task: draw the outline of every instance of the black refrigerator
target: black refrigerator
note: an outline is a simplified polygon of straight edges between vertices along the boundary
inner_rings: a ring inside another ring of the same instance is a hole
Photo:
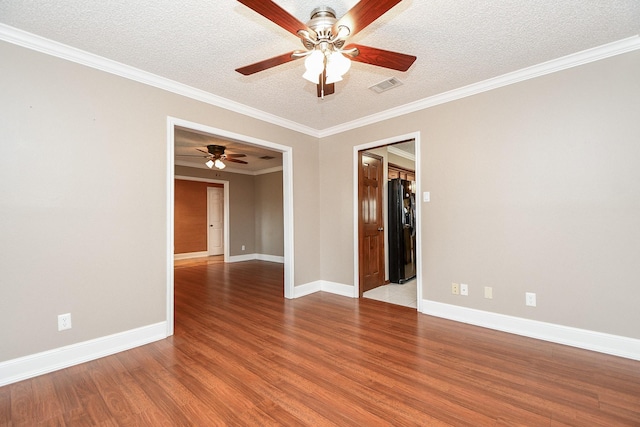
[[[388,181],[388,234],[389,278],[390,282],[402,284],[416,277],[416,239],[415,226],[416,222],[415,209],[415,195],[412,191],[412,182],[398,178]]]

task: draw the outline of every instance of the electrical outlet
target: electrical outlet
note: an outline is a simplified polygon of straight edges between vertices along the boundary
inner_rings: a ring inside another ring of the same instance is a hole
[[[492,287],[484,287],[484,298],[488,299],[492,299],[493,298],[492,291]]]
[[[467,296],[468,296],[468,285],[466,284],[460,284],[460,295]]]
[[[451,287],[452,294],[457,295],[461,294],[460,293],[459,284],[457,283],[453,283],[452,282]]]
[[[526,298],[526,305],[529,306],[535,307],[536,305],[536,295],[537,294],[528,292],[525,294]]]
[[[71,329],[72,326],[71,321],[71,313],[66,313],[68,314],[64,314],[58,315],[58,330],[60,331],[68,329]]]
[[[245,245],[242,245],[241,248],[242,251],[245,251]]]

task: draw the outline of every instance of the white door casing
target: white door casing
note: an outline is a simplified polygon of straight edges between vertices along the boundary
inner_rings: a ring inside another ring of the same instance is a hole
[[[208,220],[207,229],[207,249],[208,255],[220,255],[224,254],[224,195],[223,188],[211,187],[207,187],[207,216]]]

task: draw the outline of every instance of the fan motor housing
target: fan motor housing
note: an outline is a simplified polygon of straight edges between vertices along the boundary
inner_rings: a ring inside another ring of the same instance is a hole
[[[306,25],[317,34],[319,40],[330,38],[333,25],[337,22],[335,11],[331,8],[327,6],[322,6],[314,9],[311,13],[311,19]]]

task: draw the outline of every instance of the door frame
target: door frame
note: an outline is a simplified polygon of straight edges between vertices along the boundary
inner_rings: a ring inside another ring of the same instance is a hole
[[[423,303],[422,290],[423,279],[422,256],[422,251],[421,214],[422,208],[421,185],[421,171],[420,150],[421,144],[420,135],[420,131],[409,133],[353,146],[353,206],[354,253],[354,285],[353,298],[359,298],[360,287],[359,278],[360,274],[359,269],[359,232],[358,228],[359,214],[358,191],[358,152],[378,147],[390,145],[404,140],[415,139],[415,154],[416,202],[416,259],[417,263],[416,267],[417,311],[421,312]]]
[[[282,153],[283,181],[283,215],[284,237],[284,297],[288,299],[294,298],[294,235],[293,192],[293,151],[291,147],[241,134],[173,117],[167,115],[166,178],[166,263],[167,267],[166,274],[166,335],[171,336],[174,332],[174,211],[175,149],[174,130],[176,126],[207,133],[271,149]],[[225,247],[225,261],[227,261],[228,251]],[[229,200],[228,192],[225,192],[225,200]],[[226,235],[225,245],[230,241]]]
[[[228,210],[227,197],[225,197],[226,189],[224,185],[222,189],[223,207],[223,216],[222,220],[223,224],[223,236],[222,234],[223,246],[222,248],[223,252],[223,256],[228,253],[228,244],[227,246],[228,238],[228,229],[227,225],[228,221]],[[212,241],[211,234],[211,214],[212,216],[210,201],[211,194],[221,188],[219,187],[207,187],[207,230],[206,228],[207,236],[207,252],[210,257],[211,255],[211,245]],[[224,262],[227,262],[226,257]]]

